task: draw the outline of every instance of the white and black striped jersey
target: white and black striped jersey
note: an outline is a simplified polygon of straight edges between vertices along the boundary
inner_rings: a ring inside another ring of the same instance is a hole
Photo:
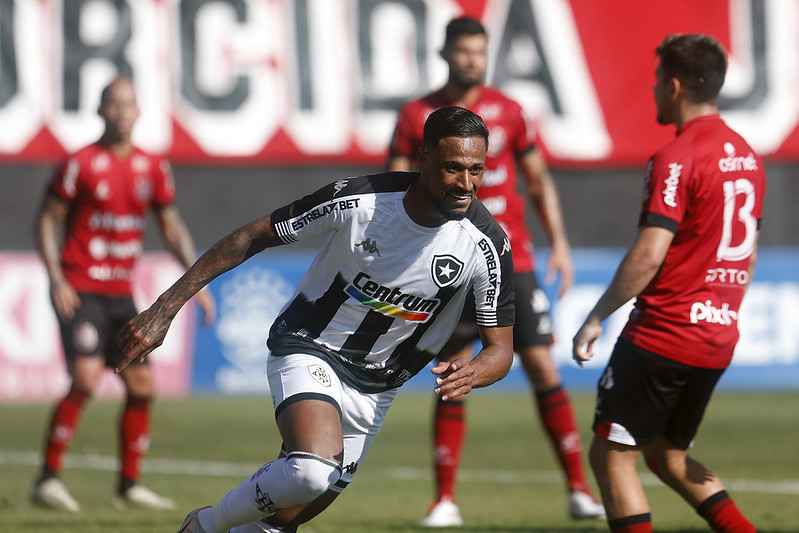
[[[507,237],[479,200],[474,200],[465,217],[436,227],[419,226],[409,217],[402,202],[406,191],[418,173],[391,172],[337,181],[272,213],[274,232],[286,245],[313,239],[321,249],[300,284],[298,291],[271,326],[268,346],[275,356],[306,352],[323,358],[334,367],[344,381],[362,392],[372,393],[398,387],[421,369],[438,353],[456,328],[469,291],[473,291],[477,325],[487,327],[513,325],[514,315],[511,250]]]

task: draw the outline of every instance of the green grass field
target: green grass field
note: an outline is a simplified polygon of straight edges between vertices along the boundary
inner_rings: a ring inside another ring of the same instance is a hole
[[[36,454],[50,406],[41,405],[2,405],[0,418],[0,532],[175,532],[186,510],[215,501],[250,470],[273,455],[279,446],[269,398],[198,397],[184,400],[163,400],[156,404],[152,448],[142,481],[179,502],[179,512],[114,511],[109,504],[114,484],[115,422],[118,405],[114,402],[95,402],[88,408],[71,450],[73,461],[63,476],[84,509],[75,516],[31,507],[27,498],[38,459]],[[461,532],[528,532],[605,531],[605,522],[576,523],[566,519],[564,492],[547,443],[535,419],[528,395],[520,394],[483,394],[472,398],[469,409],[470,432],[465,449],[458,499],[467,524]],[[693,453],[721,474],[741,507],[764,532],[799,532],[799,393],[745,394],[718,393],[711,406]],[[415,526],[431,499],[430,462],[430,410],[433,398],[422,394],[400,395],[380,436],[351,486],[328,511],[303,529],[307,532],[406,532],[426,530]],[[704,522],[674,494],[647,477],[656,531],[705,531]],[[581,428],[588,429],[594,400],[590,394],[574,394]],[[584,430],[584,444],[590,435]]]

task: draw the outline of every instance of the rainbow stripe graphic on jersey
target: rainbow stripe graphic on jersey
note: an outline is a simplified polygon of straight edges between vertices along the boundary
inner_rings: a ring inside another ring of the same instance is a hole
[[[349,286],[345,287],[345,292],[358,302],[371,308],[375,311],[385,315],[413,322],[427,322],[441,302],[437,299],[427,299],[402,292],[399,288],[389,288],[371,280],[370,276],[361,271]]]

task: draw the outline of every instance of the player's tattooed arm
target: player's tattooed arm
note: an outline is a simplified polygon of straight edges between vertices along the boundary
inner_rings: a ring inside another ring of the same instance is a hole
[[[50,283],[51,300],[57,313],[63,318],[70,319],[80,303],[78,295],[72,286],[65,280],[60,262],[60,237],[63,233],[65,221],[69,208],[67,202],[52,194],[47,194],[44,198],[36,217],[35,230],[37,249],[46,269]]]
[[[638,296],[654,278],[662,265],[674,236],[670,230],[655,226],[648,226],[641,229],[635,242],[620,264],[610,285],[598,301],[573,339],[573,359],[580,365],[593,357],[593,345],[601,334],[601,322],[632,298]]]
[[[162,344],[172,320],[189,299],[219,275],[235,267],[262,250],[283,244],[275,234],[270,216],[265,216],[237,229],[216,243],[205,253],[185,272],[183,276],[161,295],[154,304],[127,323],[120,334],[119,343],[123,357],[117,369],[117,373],[123,370],[133,361],[143,357]]]
[[[528,195],[536,209],[536,213],[551,244],[552,250],[548,264],[547,283],[554,281],[555,274],[560,274],[560,282],[559,295],[562,296],[573,284],[574,272],[569,244],[564,224],[559,196],[555,184],[540,150],[536,149],[525,153],[519,160],[520,166],[526,178]]]
[[[440,361],[432,371],[437,376],[435,392],[444,400],[459,400],[470,393],[472,389],[487,386],[497,381],[506,375],[510,368],[513,356],[513,326],[503,327],[479,327],[480,334],[483,345],[483,349],[473,359],[469,358],[468,354],[445,361]]]
[[[178,210],[173,204],[155,209],[155,212],[161,234],[165,245],[176,260],[186,269],[190,268],[197,258],[194,243],[190,232]],[[206,325],[212,323],[215,316],[215,306],[214,301],[208,290],[204,289],[197,293],[195,301],[203,311]]]

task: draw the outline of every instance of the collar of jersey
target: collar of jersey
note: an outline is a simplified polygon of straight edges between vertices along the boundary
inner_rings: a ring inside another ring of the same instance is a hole
[[[438,232],[448,224],[449,224],[453,221],[448,221],[439,226],[432,227],[420,225],[413,220],[408,213],[404,205],[404,195],[399,195],[396,204],[396,210],[398,211],[398,215],[405,225],[416,232],[428,234],[434,234]]]
[[[707,115],[703,115],[695,118],[683,124],[682,128],[678,130],[677,134],[679,135],[683,133],[690,127],[696,124],[707,121],[714,120],[720,120],[721,118],[718,113]]]

